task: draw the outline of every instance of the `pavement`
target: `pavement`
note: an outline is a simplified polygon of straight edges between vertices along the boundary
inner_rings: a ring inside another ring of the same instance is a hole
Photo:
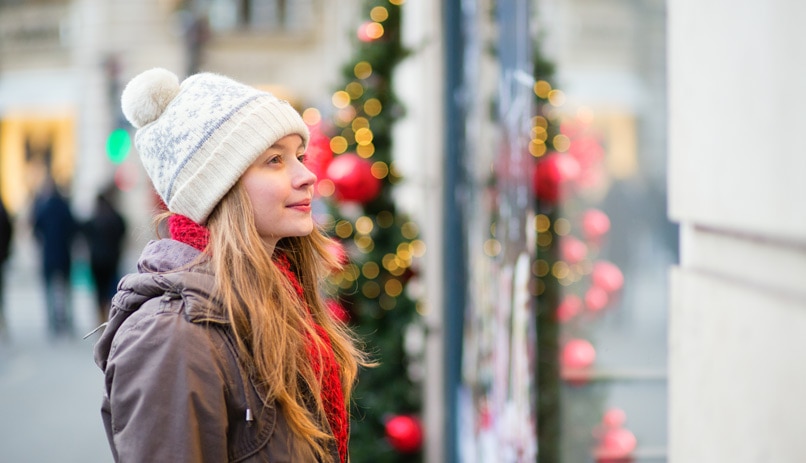
[[[69,338],[52,339],[47,334],[44,295],[38,272],[36,249],[24,235],[16,239],[13,256],[5,268],[5,305],[6,333],[0,340],[0,463],[80,463],[104,463],[113,462],[100,416],[100,407],[103,390],[103,374],[93,361],[92,348],[98,334],[82,339],[97,323],[90,285],[79,276],[74,280],[72,297],[75,335]]]

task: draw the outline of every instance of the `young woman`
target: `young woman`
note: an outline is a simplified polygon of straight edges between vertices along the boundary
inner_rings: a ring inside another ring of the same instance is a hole
[[[366,363],[346,329],[330,317],[317,285],[339,264],[328,251],[329,240],[318,230],[310,213],[315,176],[303,165],[309,131],[299,115],[288,103],[223,76],[206,73],[191,76],[180,83],[175,75],[163,69],[152,69],[134,77],[122,94],[122,108],[128,120],[138,129],[134,141],[146,171],[168,210],[165,219],[171,238],[152,241],[145,247],[136,272],[121,279],[107,326],[95,348],[96,362],[106,375],[102,414],[114,459],[127,462],[348,462],[348,405],[357,367]]]

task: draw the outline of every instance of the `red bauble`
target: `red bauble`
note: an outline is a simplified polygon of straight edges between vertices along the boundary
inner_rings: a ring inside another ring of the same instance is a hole
[[[615,292],[622,288],[624,281],[623,274],[617,266],[607,261],[599,261],[594,264],[591,276],[594,285],[609,293]]]
[[[537,163],[534,173],[533,186],[536,197],[540,200],[553,203],[561,200],[569,183],[579,175],[580,169],[578,161],[570,156],[559,153],[553,153],[541,158]]]
[[[566,322],[576,316],[581,310],[582,306],[582,302],[578,296],[570,294],[566,295],[558,307],[556,313],[556,317],[559,322]]]
[[[594,363],[596,356],[596,352],[591,343],[583,339],[573,339],[564,344],[561,354],[561,365],[565,368],[571,370],[577,370],[589,368]]]
[[[585,298],[585,304],[591,312],[598,312],[605,308],[609,302],[610,299],[607,292],[603,289],[595,285],[586,291]]]
[[[372,163],[353,153],[345,153],[334,158],[327,168],[326,175],[334,184],[336,197],[339,201],[366,203],[375,198],[381,189],[381,180],[372,175],[371,171]]]
[[[561,238],[560,245],[560,253],[563,260],[570,264],[576,264],[585,259],[588,250],[587,245],[575,237],[569,235]]]
[[[599,446],[596,451],[597,458],[597,462],[607,462],[624,461],[631,456],[637,445],[637,440],[632,432],[623,428],[607,429],[603,435]]]
[[[626,421],[626,413],[622,410],[618,408],[611,408],[605,412],[602,418],[602,422],[603,426],[607,429],[619,428],[623,426]]]
[[[584,235],[588,240],[596,242],[600,240],[610,229],[610,221],[607,215],[603,212],[597,209],[589,209],[582,215],[582,227]]]
[[[327,169],[333,158],[333,153],[330,147],[330,139],[324,132],[321,123],[309,126],[310,135],[307,147],[305,164],[307,168],[317,176],[320,180],[325,178]]]
[[[417,451],[421,448],[423,437],[421,425],[418,420],[414,417],[406,415],[397,415],[387,419],[385,425],[386,437],[391,446],[401,453],[412,453]]]

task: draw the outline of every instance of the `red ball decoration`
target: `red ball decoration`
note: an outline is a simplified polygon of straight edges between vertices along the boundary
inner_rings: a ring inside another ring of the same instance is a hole
[[[536,197],[540,200],[552,203],[555,203],[561,200],[567,186],[572,181],[579,175],[580,169],[578,161],[570,156],[559,153],[552,153],[541,158],[537,163],[534,173],[533,186]]]
[[[596,357],[596,352],[591,343],[583,339],[573,339],[564,344],[561,354],[561,364],[564,368],[572,370],[577,370],[589,368],[594,362]]]
[[[381,180],[372,175],[371,171],[372,163],[353,153],[345,153],[334,158],[327,167],[326,176],[333,182],[335,189],[335,195],[338,200],[348,202],[358,202],[364,204],[375,198],[381,190]]]
[[[594,264],[591,276],[594,286],[598,287],[607,292],[608,293],[612,293],[622,288],[624,281],[623,275],[619,268],[611,262],[603,261],[599,261]]]
[[[309,125],[310,136],[306,152],[305,166],[321,180],[325,178],[327,169],[333,158],[333,153],[330,144],[330,138],[325,134],[321,123],[313,125]]]
[[[386,420],[385,426],[386,437],[391,446],[401,453],[412,453],[417,451],[421,448],[423,437],[422,428],[418,420],[414,417],[407,415],[396,415]]]
[[[609,231],[611,223],[608,216],[603,212],[597,209],[589,209],[582,215],[582,228],[585,236],[589,241],[597,242]]]
[[[566,295],[558,307],[556,313],[556,317],[559,322],[567,322],[578,314],[582,308],[582,302],[578,296],[571,294]]]
[[[607,292],[603,289],[595,285],[586,291],[585,298],[585,306],[592,312],[598,312],[604,309],[608,304],[610,299]]]
[[[623,463],[629,460],[637,445],[637,441],[633,433],[627,429],[621,428],[607,429],[601,439],[599,447],[596,450],[596,459],[597,463]]]
[[[587,245],[575,237],[569,235],[562,238],[560,244],[560,254],[563,260],[570,264],[576,264],[585,259],[588,250]]]
[[[604,414],[602,418],[602,422],[603,426],[607,429],[618,428],[622,427],[626,421],[626,413],[622,409],[616,408],[612,408],[607,410]]]

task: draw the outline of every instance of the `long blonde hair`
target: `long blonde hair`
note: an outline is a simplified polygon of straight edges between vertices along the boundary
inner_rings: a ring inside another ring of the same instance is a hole
[[[338,364],[345,404],[348,404],[359,366],[368,365],[366,357],[356,346],[355,340],[347,328],[330,316],[319,287],[326,275],[341,265],[327,247],[331,241],[317,228],[308,236],[284,238],[278,242],[274,252],[285,254],[303,289],[304,305],[289,281],[277,267],[257,232],[250,200],[239,181],[212,212],[207,224],[210,234],[207,251],[211,258],[210,264],[216,279],[215,296],[222,304],[230,320],[244,366],[265,393],[264,402],[276,401],[288,421],[297,441],[325,461],[330,459],[327,448],[332,441],[321,397],[321,373],[314,370],[309,352],[319,352],[326,346],[310,322],[311,318],[326,331]],[[306,344],[312,341],[319,343],[316,349],[308,349]]]

